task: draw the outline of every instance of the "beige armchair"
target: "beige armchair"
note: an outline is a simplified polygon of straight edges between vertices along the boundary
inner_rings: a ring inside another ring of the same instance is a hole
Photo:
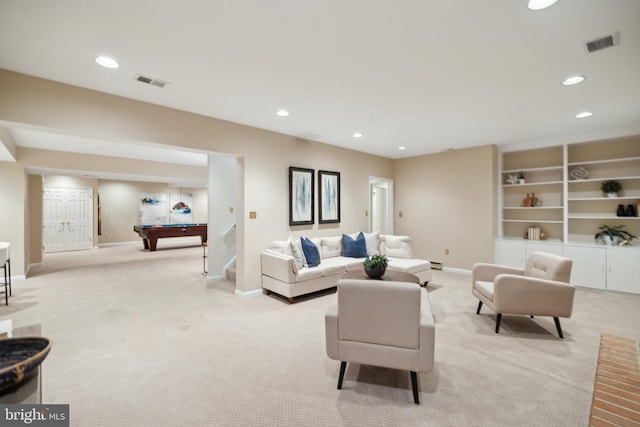
[[[410,371],[413,394],[415,404],[419,404],[417,372],[429,372],[433,369],[434,353],[435,327],[426,289],[422,289],[418,284],[369,280],[342,279],[338,282],[337,305],[330,307],[325,317],[327,355],[332,359],[341,361],[340,370],[337,389],[341,389],[348,361],[363,364]]]
[[[572,260],[552,254],[541,252],[535,252],[529,256],[524,269],[514,268],[482,263],[475,264],[472,270],[472,294],[480,300],[476,313],[480,314],[483,303],[497,314],[495,332],[499,333],[502,314],[517,314],[535,316],[553,316],[559,336],[563,338],[559,317],[569,318],[572,312],[575,288],[569,281],[571,276]]]

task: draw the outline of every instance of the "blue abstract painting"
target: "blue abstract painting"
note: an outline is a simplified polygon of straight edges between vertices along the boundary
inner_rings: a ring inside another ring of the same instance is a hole
[[[322,171],[318,171],[319,199],[319,223],[340,223],[340,172]]]
[[[289,167],[289,174],[290,198],[289,202],[290,214],[290,225],[296,225],[313,224],[314,220],[314,170],[294,167]]]

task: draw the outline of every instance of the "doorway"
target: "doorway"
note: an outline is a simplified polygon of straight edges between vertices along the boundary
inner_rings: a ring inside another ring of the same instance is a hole
[[[70,188],[44,187],[43,192],[43,249],[44,253],[91,249],[93,232],[92,223],[92,213],[93,209],[92,196],[93,190],[89,188]]]
[[[370,212],[369,231],[371,232],[378,231],[382,234],[393,234],[394,230],[393,184],[393,180],[385,178],[373,177],[369,177]]]

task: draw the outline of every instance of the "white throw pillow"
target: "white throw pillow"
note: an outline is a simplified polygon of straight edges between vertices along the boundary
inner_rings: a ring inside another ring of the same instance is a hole
[[[365,238],[365,242],[367,251],[367,255],[370,256],[380,254],[380,233],[381,232],[377,231],[372,233],[368,233],[362,232]]]
[[[267,249],[282,254],[287,254],[285,251],[287,247],[291,243],[287,240],[288,241],[282,241],[278,240],[272,242]]]
[[[407,236],[401,236],[385,235],[381,245],[382,252],[385,256],[399,258],[405,258],[409,259],[413,258],[413,247],[411,239]]]
[[[341,256],[342,254],[342,236],[337,236],[335,237],[323,237],[321,241],[321,255],[322,259],[327,258]]]
[[[291,254],[294,258],[295,262],[297,268],[300,269],[304,267],[306,262],[299,238],[289,237],[289,243]]]

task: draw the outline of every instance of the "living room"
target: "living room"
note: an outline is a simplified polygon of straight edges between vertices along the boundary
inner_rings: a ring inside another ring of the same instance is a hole
[[[512,130],[519,126],[502,118],[508,109],[503,105],[490,121],[475,117],[475,110],[489,109],[502,98],[513,98],[514,105],[517,98],[539,102],[532,94],[523,95],[511,85],[512,92],[501,92],[491,84],[478,84],[474,86],[461,82],[460,92],[473,92],[477,94],[476,102],[453,108],[444,96],[438,99],[443,110],[454,112],[444,120],[452,133],[457,128],[469,127],[477,132],[476,138],[467,138],[463,142],[453,141],[444,135],[420,134],[415,138],[432,147],[428,153],[412,152],[413,147],[408,146],[409,155],[399,154],[397,147],[404,141],[397,126],[397,141],[393,136],[386,138],[387,145],[393,148],[393,153],[386,155],[374,153],[374,144],[367,142],[368,133],[364,131],[364,138],[349,140],[350,147],[335,145],[319,136],[298,131],[281,132],[254,124],[243,124],[212,117],[165,103],[156,92],[145,98],[138,95],[139,87],[131,90],[137,94],[131,97],[117,91],[101,91],[41,73],[23,71],[0,61],[0,136],[4,149],[12,155],[13,160],[0,162],[0,194],[7,200],[12,200],[12,209],[3,210],[2,233],[0,240],[12,242],[12,265],[15,289],[21,301],[14,307],[21,307],[29,302],[24,300],[29,295],[21,294],[20,286],[25,284],[30,293],[41,295],[36,305],[46,305],[44,296],[54,298],[46,288],[51,285],[38,281],[44,277],[41,269],[49,267],[50,260],[59,260],[62,266],[72,262],[63,257],[51,258],[42,255],[41,214],[41,193],[43,185],[41,170],[55,171],[55,176],[67,174],[83,180],[85,185],[94,188],[95,194],[107,183],[126,182],[119,177],[140,172],[141,178],[164,175],[169,178],[197,175],[209,184],[207,208],[208,214],[207,222],[214,223],[214,215],[229,216],[229,208],[233,207],[237,225],[237,275],[235,283],[209,283],[201,273],[201,247],[174,251],[181,265],[168,260],[175,270],[158,269],[166,274],[188,265],[192,268],[188,281],[191,288],[189,303],[197,305],[198,296],[214,305],[219,302],[240,312],[255,310],[292,316],[297,323],[314,322],[321,318],[332,294],[325,295],[290,306],[276,299],[261,296],[254,299],[237,297],[261,294],[260,254],[273,240],[285,239],[289,236],[304,237],[330,236],[359,230],[368,231],[370,218],[369,181],[372,176],[394,180],[394,234],[412,236],[416,256],[427,260],[441,262],[445,268],[445,272],[437,272],[430,292],[435,291],[432,300],[443,328],[450,336],[441,338],[441,349],[446,349],[452,354],[469,351],[463,344],[452,343],[454,334],[460,334],[465,327],[476,333],[489,325],[470,320],[468,314],[474,314],[474,307],[467,307],[471,295],[466,276],[475,262],[490,262],[494,260],[494,241],[501,236],[501,218],[502,154],[506,152],[550,146],[563,147],[574,144],[634,138],[639,134],[637,99],[633,99],[635,79],[627,79],[626,73],[637,75],[637,58],[627,53],[636,51],[639,34],[629,22],[640,13],[636,4],[627,1],[619,5],[620,11],[609,14],[602,11],[603,5],[593,1],[592,7],[599,12],[600,19],[590,18],[602,25],[587,34],[579,34],[581,40],[618,28],[617,21],[627,30],[621,33],[623,43],[603,55],[620,52],[626,67],[622,72],[617,68],[616,80],[632,82],[623,95],[618,88],[611,89],[612,96],[601,90],[603,101],[620,96],[619,105],[626,107],[636,107],[624,112],[618,110],[601,116],[612,120],[606,124],[596,113],[590,122],[573,118],[574,109],[589,97],[580,92],[581,102],[567,101],[565,91],[556,102],[548,100],[536,105],[559,104],[567,111],[570,130],[557,128],[558,124],[550,119],[539,119],[536,124],[516,133],[513,139],[495,137],[491,130],[501,128]],[[65,135],[71,137],[89,137],[107,144],[113,141],[152,145],[197,152],[209,157],[208,168],[182,168],[171,164],[129,159],[122,157],[60,152],[54,149],[35,149],[22,146],[11,139],[11,129],[26,129]],[[315,224],[306,226],[290,226],[288,218],[288,171],[291,166],[341,172],[341,222],[337,224]],[[591,367],[588,362],[595,362],[595,354],[589,354],[594,344],[593,334],[584,332],[590,327],[597,327],[596,323],[587,319],[589,310],[597,310],[600,298],[603,305],[624,319],[620,325],[610,325],[613,320],[596,317],[603,324],[602,329],[638,338],[630,325],[637,319],[631,309],[637,306],[637,296],[585,290],[574,327],[573,340],[583,338],[584,352],[580,357],[581,379],[577,386],[580,401],[577,407],[583,411],[587,384],[583,376]],[[374,374],[366,370],[361,373],[364,378],[375,378],[364,386],[365,401],[333,402],[332,421],[357,423],[341,411],[363,415],[357,405],[380,405],[402,419],[403,415],[395,408],[388,408],[404,397],[406,381],[387,372],[392,381],[399,381],[400,386],[390,391],[382,386]],[[514,321],[507,323],[505,333],[518,342],[517,351],[508,354],[518,358],[518,350],[533,353],[540,347],[545,354],[553,353],[553,360],[572,355],[571,346],[552,347],[553,328],[538,327]],[[309,344],[304,331],[287,324],[284,319],[274,320],[283,331],[292,333],[297,339],[284,345],[288,349],[273,356],[268,366],[276,372],[286,375],[276,364],[277,357],[286,358],[295,374],[307,376],[305,363],[298,363],[296,350]],[[210,162],[219,157],[232,158],[235,163],[235,201],[216,204],[214,185],[225,180],[216,176]],[[448,383],[447,375],[453,375],[457,369],[473,375],[468,365],[474,361],[461,357],[445,369],[449,355],[441,354],[438,360],[444,370],[436,372],[439,378],[422,376],[423,392],[437,394],[438,387],[446,383],[447,392],[454,396],[456,383]],[[247,349],[257,353],[262,346],[269,347],[269,343],[252,336],[248,339],[245,334],[261,322],[269,322],[252,313],[247,325],[241,316],[233,315],[232,311],[221,310],[231,319],[227,326],[252,343]],[[122,232],[130,233],[129,241],[137,240],[129,224],[117,222],[111,225],[110,235],[96,238],[97,243],[124,243],[127,239],[108,239]],[[90,316],[90,310],[81,309],[83,317],[74,318],[66,314],[64,321],[49,329],[59,340],[64,341],[63,325],[69,326]],[[324,354],[318,354],[311,363],[320,362],[321,372],[313,371],[314,375],[324,375],[333,382],[336,368],[330,361],[325,361]],[[366,96],[360,105],[362,115],[375,116],[377,122],[389,122],[388,127],[404,121],[398,117],[386,118],[378,114],[379,110],[367,110],[368,101]],[[581,7],[569,1],[562,6],[562,1],[553,7],[562,7],[563,15],[553,19],[554,34],[560,34],[561,21],[571,15],[570,9]],[[425,120],[424,117],[439,117],[440,109],[432,107],[404,112],[415,121]],[[118,309],[109,305],[110,312],[89,295],[91,303],[87,307],[97,310],[107,319],[112,320],[111,315],[117,315]],[[584,66],[594,73],[587,76],[587,82],[607,79],[599,68],[605,65],[595,60],[597,65]],[[474,344],[482,352],[493,343],[494,336],[482,334]],[[316,341],[323,336],[315,323],[308,336],[313,340],[312,349],[323,352]],[[63,400],[74,394],[66,391],[45,391],[45,395]],[[547,27],[531,23],[532,18],[526,17],[527,24],[538,29],[538,33],[528,34],[532,38],[545,34]],[[443,399],[443,405],[435,411],[455,412],[454,400]],[[179,323],[189,317],[189,327],[197,320],[176,310],[172,319]],[[243,351],[241,338],[227,356],[240,358]],[[519,361],[534,365],[532,376],[544,369],[543,361]],[[63,286],[64,278],[55,284],[67,292],[85,294],[77,288]],[[319,398],[325,404],[333,397],[339,399],[340,395],[329,395],[336,390],[329,390]],[[240,421],[261,425],[261,421],[246,415],[236,421],[240,426]],[[286,394],[282,398],[304,406],[304,399]],[[481,369],[491,370],[498,361],[486,358]],[[170,304],[172,287],[168,285],[160,294]],[[293,415],[290,420],[311,423],[311,418]],[[336,118],[327,109],[319,112],[318,117]],[[82,410],[85,417],[90,412],[91,403],[83,402]],[[249,406],[252,392],[248,391],[240,397]],[[74,340],[74,346],[67,346],[64,355],[68,357],[79,342]],[[397,106],[403,104],[402,100],[389,95],[389,101]],[[220,275],[218,267],[210,265],[210,276]],[[286,426],[287,420],[273,415],[271,419]],[[32,286],[29,279],[32,268],[38,279]],[[483,74],[482,61],[476,61],[477,74]],[[55,311],[45,310],[37,314],[55,317]],[[187,312],[190,306],[183,301],[176,306]],[[102,404],[114,401],[115,392],[106,399],[98,401]],[[128,253],[132,259],[140,255],[139,240],[135,253]],[[261,364],[258,358],[241,359],[248,363]],[[143,289],[147,296],[153,292],[150,282]],[[54,299],[68,311],[73,311],[74,307],[64,305],[64,301]],[[535,381],[531,379],[528,393],[535,393]],[[383,397],[389,391],[395,397],[386,403]],[[52,376],[45,384],[45,390],[53,388]],[[221,365],[226,359],[216,354],[215,361]],[[135,322],[135,316],[128,311],[124,317]],[[61,360],[54,358],[56,368],[65,366]],[[553,81],[549,85],[557,85],[557,91],[568,89]],[[121,271],[136,275],[135,270],[123,267]],[[554,417],[547,415],[542,419],[553,424]],[[109,278],[117,280],[119,276],[113,272],[108,272]],[[501,420],[524,419],[505,415]],[[293,386],[304,397],[303,386]],[[191,265],[184,254],[198,261]],[[571,414],[562,414],[561,420],[571,419]],[[179,397],[172,395],[171,404],[176,404]],[[571,337],[571,322],[567,327],[567,336]],[[43,332],[47,331],[47,320],[43,320]],[[210,289],[210,293],[205,296],[201,293],[203,289]],[[468,23],[470,18],[457,16],[462,21]],[[274,87],[281,88],[287,85],[282,82],[278,85],[274,83]],[[278,333],[268,337],[277,342]],[[423,406],[427,406],[428,397],[423,396]],[[188,359],[178,358],[180,363],[189,363]],[[535,408],[542,411],[544,407],[540,402]],[[511,369],[505,375],[515,375],[516,371]],[[207,309],[198,305],[198,314]],[[453,413],[450,425],[457,424]],[[391,14],[400,19],[400,12],[396,11]],[[196,363],[207,363],[205,356]],[[124,293],[128,292],[126,287],[117,287]],[[562,76],[573,70],[561,70]],[[114,336],[110,336],[111,343],[116,346]],[[525,417],[532,412],[522,409]],[[77,304],[83,304],[80,299],[72,299]],[[98,252],[109,248],[105,247],[90,252]],[[438,292],[447,297],[439,300]],[[165,192],[167,182],[160,184]],[[350,379],[355,381],[357,376],[352,373]],[[375,423],[375,418],[368,418],[369,423]],[[544,70],[545,78],[552,72]],[[421,414],[428,420],[429,412]],[[244,74],[248,82],[252,75]],[[93,254],[78,254],[79,258]],[[96,290],[104,299],[108,296]],[[393,418],[383,418],[389,424]],[[215,301],[214,293],[222,299]],[[144,328],[140,328],[137,333],[143,334]],[[357,82],[357,78],[352,77],[351,83]],[[548,33],[544,38],[554,39]],[[107,208],[113,208],[114,199]],[[259,331],[267,333],[266,326]],[[497,346],[509,347],[503,342]],[[220,373],[211,373],[213,379]],[[261,378],[261,387],[267,387]],[[323,71],[328,75],[332,68]],[[117,419],[122,421],[122,411]],[[509,28],[516,24],[509,21]],[[454,149],[454,142],[461,142]],[[466,41],[474,39],[470,34]],[[115,304],[125,305],[123,300]],[[140,369],[144,369],[143,365],[135,365]],[[473,393],[471,386],[465,389]],[[411,417],[410,422],[415,423],[416,419]],[[295,86],[300,93],[306,92]],[[158,313],[151,315],[157,320]],[[210,95],[199,98],[214,98]],[[225,382],[234,380],[225,377]],[[255,414],[264,414],[260,409]],[[133,344],[134,351],[140,349]],[[198,284],[203,288],[196,291]],[[369,387],[375,390],[369,394]],[[382,412],[374,411],[380,417]],[[153,276],[158,280],[163,276]],[[250,375],[258,375],[254,370]],[[28,322],[25,316],[21,321]],[[539,323],[548,326],[543,320]],[[234,367],[236,372],[242,368]],[[112,73],[107,79],[114,78]],[[121,263],[122,258],[115,256]],[[96,176],[88,178],[82,175]]]

